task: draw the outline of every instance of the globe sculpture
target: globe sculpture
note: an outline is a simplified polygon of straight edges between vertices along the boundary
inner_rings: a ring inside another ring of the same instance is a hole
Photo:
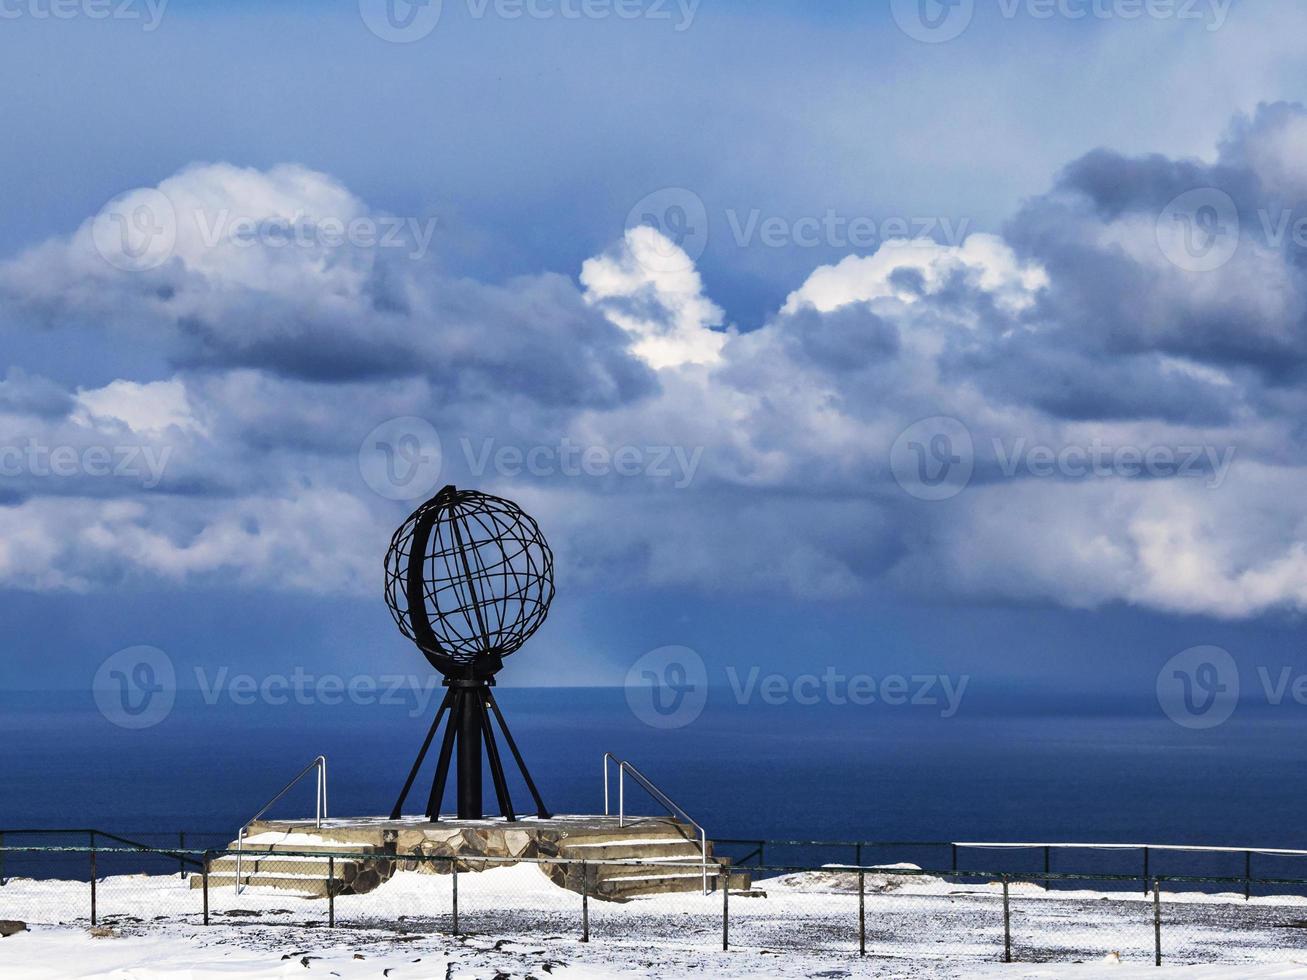
[[[457,752],[457,818],[482,819],[483,745],[501,813],[510,822],[516,818],[491,720],[492,714],[535,802],[539,817],[550,817],[492,692],[495,674],[503,667],[503,659],[518,650],[544,620],[554,595],[552,554],[536,522],[513,502],[484,493],[446,486],[420,507],[395,531],[386,558],[386,602],[398,626],[443,676],[446,693],[391,815],[397,820],[443,720],[446,724],[426,812],[429,820],[438,821],[451,761]]]

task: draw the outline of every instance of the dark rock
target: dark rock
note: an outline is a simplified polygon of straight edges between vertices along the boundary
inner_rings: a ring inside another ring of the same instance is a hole
[[[7,937],[29,930],[25,922],[14,920],[0,920],[0,938]]]

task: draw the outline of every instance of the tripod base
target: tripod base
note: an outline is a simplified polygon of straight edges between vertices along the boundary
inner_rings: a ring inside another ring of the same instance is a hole
[[[493,678],[445,680],[447,691],[391,815],[392,820],[400,819],[403,806],[443,720],[445,727],[426,813],[429,820],[438,822],[451,761],[457,748],[457,811],[459,820],[482,820],[482,747],[484,743],[501,815],[508,821],[516,821],[517,816],[514,810],[490,717],[492,712],[535,803],[538,817],[548,820],[551,815],[544,804],[491,691]]]

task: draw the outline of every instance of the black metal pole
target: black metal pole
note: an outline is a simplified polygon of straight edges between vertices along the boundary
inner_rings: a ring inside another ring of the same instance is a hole
[[[1143,867],[1144,887],[1144,894],[1148,895],[1148,885],[1150,858],[1150,851],[1148,847],[1144,847]]]
[[[4,886],[6,882],[4,872],[5,851],[4,836],[3,832],[0,832],[0,886]]]
[[[1002,881],[1003,897],[1004,929],[1004,963],[1012,963],[1011,950],[1011,920],[1009,898],[1009,882],[1005,876]]]
[[[1162,963],[1161,930],[1160,897],[1160,882],[1155,880],[1153,886],[1154,912],[1155,954],[1155,965],[1160,967]]]
[[[1051,847],[1045,846],[1043,850],[1044,867],[1044,871],[1046,875],[1051,871]],[[1050,880],[1046,877],[1043,883],[1046,890],[1050,887]]]
[[[589,896],[589,879],[588,866],[586,862],[582,860],[581,864],[582,880],[582,935],[581,942],[588,943],[590,938],[589,927],[588,902]]]
[[[723,897],[723,902],[722,945],[723,951],[729,951],[729,877],[724,867],[720,877],[721,886]]]
[[[443,716],[449,705],[451,692],[447,689],[431,726],[408,777],[393,809],[391,815],[392,821],[401,819],[403,805],[417,777],[437,731]]]
[[[516,818],[499,751],[492,727],[488,708],[484,697],[478,695],[476,699],[484,740],[487,759],[489,763],[497,800],[501,814],[508,822],[515,822]]]
[[[432,787],[427,806],[427,815],[430,820],[438,822],[451,760],[457,729],[453,712],[453,706],[456,699],[451,695],[451,712],[447,721]]]
[[[1245,900],[1249,902],[1251,895],[1251,864],[1252,852],[1248,850],[1245,854]]]
[[[210,850],[205,853],[204,857],[202,891],[203,889],[203,924],[207,927],[210,923],[209,900],[209,871],[212,860],[213,852]]]
[[[473,702],[480,693],[464,687],[458,691],[456,715],[458,725],[457,754],[458,816],[460,820],[479,820],[483,818],[482,797],[482,732],[479,711]]]
[[[187,874],[185,860],[179,857],[179,876],[182,880],[186,880]],[[186,847],[186,836],[184,831],[179,833],[179,847],[180,851],[184,852]]]
[[[454,935],[459,935],[460,931],[459,926],[458,875],[457,859],[451,859],[452,869],[452,931]]]
[[[335,891],[335,860],[334,855],[329,855],[329,875],[327,885],[329,912],[329,928],[335,929],[335,909],[334,905]]]
[[[97,854],[93,846],[90,852],[90,886],[91,890],[90,895],[91,900],[90,917],[90,921],[93,928],[97,923]]]
[[[866,957],[866,931],[865,908],[865,872],[859,868],[858,876],[859,888],[859,950],[860,956]]]
[[[956,844],[952,844],[951,847],[952,870],[955,874],[958,870],[958,848]]]
[[[549,819],[551,815],[544,803],[502,714],[491,690],[486,690],[485,696],[488,703],[493,711],[511,752],[537,807],[537,813],[540,819]]]

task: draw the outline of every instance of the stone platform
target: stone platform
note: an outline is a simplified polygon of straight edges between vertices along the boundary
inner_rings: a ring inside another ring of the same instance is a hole
[[[433,822],[425,819],[341,818],[325,821],[319,829],[312,820],[260,821],[250,826],[244,845],[240,876],[242,884],[285,889],[324,898],[330,886],[337,894],[362,894],[379,886],[399,869],[443,875],[457,865],[459,871],[478,872],[503,865],[499,862],[419,860],[423,858],[462,858],[538,859],[540,870],[558,885],[578,892],[584,890],[582,862],[628,862],[586,864],[589,893],[596,898],[618,900],[665,892],[694,891],[719,888],[729,860],[713,857],[712,842],[708,841],[706,858],[696,830],[673,818],[629,817],[621,824],[616,816],[557,816],[547,819],[524,817],[513,823],[499,818],[471,821],[449,819]],[[216,859],[210,869],[210,885],[236,884],[236,858],[230,856]],[[749,888],[748,873],[732,870],[726,877],[732,891]],[[336,879],[329,885],[327,871],[328,859],[336,856]]]

